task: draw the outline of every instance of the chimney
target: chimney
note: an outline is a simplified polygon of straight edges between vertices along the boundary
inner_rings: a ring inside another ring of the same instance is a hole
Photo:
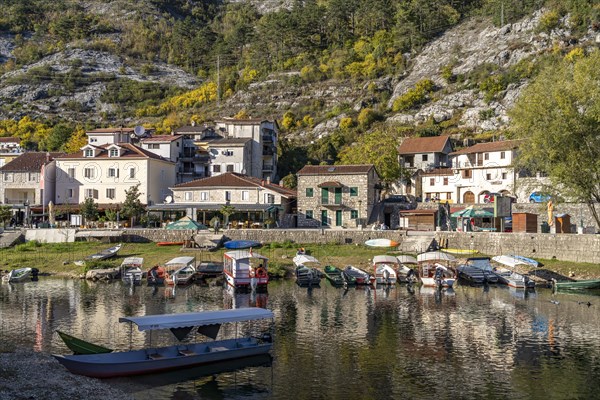
[[[191,126],[194,127],[196,126],[196,124],[195,120],[191,120]]]
[[[49,163],[50,161],[50,153],[48,152],[46,152],[46,163]]]
[[[270,182],[271,180],[270,176],[267,176],[267,180],[266,178],[267,184],[268,184],[272,183]]]
[[[265,184],[265,180],[263,180],[265,179],[261,180],[261,185],[264,186]]]

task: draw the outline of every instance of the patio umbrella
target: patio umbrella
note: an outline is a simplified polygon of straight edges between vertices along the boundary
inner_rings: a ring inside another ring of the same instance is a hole
[[[208,228],[206,226],[186,216],[182,218],[177,221],[169,223],[166,227],[166,229],[173,230],[182,230],[186,229],[197,230],[204,230]]]
[[[490,218],[494,217],[494,213],[483,209],[476,209],[470,206],[462,210],[452,213],[451,217],[472,218]]]

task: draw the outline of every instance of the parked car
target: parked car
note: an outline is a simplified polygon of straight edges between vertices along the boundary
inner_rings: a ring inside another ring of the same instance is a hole
[[[540,203],[549,201],[551,198],[551,196],[538,192],[534,192],[530,194],[529,198],[529,202],[532,203]]]

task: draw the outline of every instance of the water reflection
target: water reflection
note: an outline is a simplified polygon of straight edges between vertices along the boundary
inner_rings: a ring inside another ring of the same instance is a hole
[[[325,392],[328,398],[481,398],[583,398],[596,397],[592,389],[600,376],[600,298],[581,294],[552,294],[549,290],[527,291],[498,287],[457,287],[451,290],[407,286],[337,289],[325,283],[319,288],[301,288],[290,281],[271,282],[268,293],[237,293],[225,288],[213,286],[165,287],[129,286],[116,282],[109,284],[75,280],[42,278],[39,282],[0,285],[0,334],[3,346],[12,343],[46,352],[67,353],[66,347],[53,331],[59,329],[107,347],[122,350],[160,341],[171,344],[172,336],[132,331],[130,343],[129,326],[117,323],[120,316],[156,314],[254,306],[268,307],[276,313],[274,364],[269,368],[249,366],[235,372],[221,372],[212,377],[191,376],[185,383],[172,383],[166,378],[150,380],[154,385],[125,380],[143,398],[230,398],[244,396],[263,398],[322,398]]]

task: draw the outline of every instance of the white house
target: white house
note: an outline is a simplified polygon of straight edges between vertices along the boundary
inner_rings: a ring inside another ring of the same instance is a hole
[[[451,199],[456,202],[469,203],[484,203],[484,196],[489,193],[501,193],[505,195],[514,195],[515,191],[516,173],[513,167],[513,162],[516,156],[517,150],[522,141],[518,140],[510,140],[476,144],[451,153],[453,176],[448,178],[451,189]],[[431,179],[425,175],[424,180]]]
[[[65,155],[56,159],[56,185],[55,204],[79,204],[86,198],[92,198],[101,204],[115,204],[122,203],[125,199],[125,191],[138,184],[141,195],[140,199],[142,203],[149,204],[156,202],[162,202],[170,193],[169,187],[173,186],[176,181],[175,163],[130,143],[96,145],[88,144],[78,153]]]
[[[21,155],[23,151],[20,145],[20,139],[16,137],[0,137],[0,167],[1,167]]]

